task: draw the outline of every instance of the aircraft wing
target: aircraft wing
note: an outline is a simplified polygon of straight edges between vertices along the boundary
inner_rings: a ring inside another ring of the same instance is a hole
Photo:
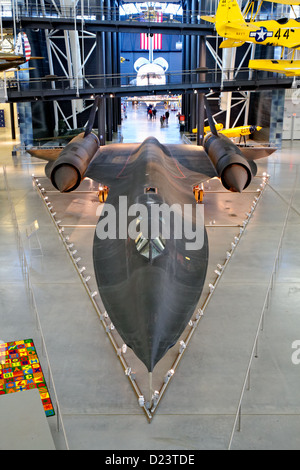
[[[222,42],[219,46],[220,49],[224,48],[228,48],[239,47],[245,44],[246,43],[242,41],[238,41],[233,39],[227,39],[223,41]]]
[[[256,26],[254,22],[252,25],[251,23],[244,23],[237,21],[232,21],[225,24],[226,28],[226,29],[231,30],[231,29],[237,31],[235,30],[253,31],[257,31],[257,24]]]
[[[11,61],[24,59],[25,62],[25,59],[23,55],[19,55],[11,54],[0,53],[0,60],[2,60]]]
[[[255,146],[247,146],[241,145],[237,147],[239,147],[243,154],[246,159],[251,162],[252,161],[267,157],[269,156],[276,151],[277,151],[277,147],[271,147],[267,145]]]
[[[33,157],[35,157],[49,162],[57,160],[58,157],[63,149],[62,147],[54,148],[44,148],[40,147],[42,148],[36,148],[26,149],[27,153],[28,153]]]
[[[300,76],[300,60],[289,60],[281,59],[283,60],[263,59],[258,59],[254,60],[250,60],[248,66],[248,67],[252,69],[272,72],[285,74],[287,76]]]
[[[206,21],[211,23],[215,23],[216,21],[216,20],[215,16],[201,16],[201,20],[202,19]]]
[[[141,144],[111,144],[100,148],[96,155],[90,164],[85,175],[86,176],[102,184],[109,185],[119,179],[123,179],[130,176],[130,164],[135,161],[135,153]],[[172,144],[163,146],[171,163],[170,168],[176,178],[180,179],[190,185],[194,184],[198,184],[210,178],[217,176],[216,172],[206,153],[202,147],[197,147],[193,145],[183,144]]]
[[[300,5],[300,0],[264,0],[269,2],[276,3],[286,5]]]
[[[214,177],[218,176],[217,172],[206,152],[202,147],[198,147],[194,145],[178,145],[175,144],[171,145],[166,145],[172,156],[178,163],[190,185],[195,185]],[[264,146],[236,145],[240,150],[245,158],[248,162],[254,175],[256,174],[257,168],[253,161],[256,160],[267,157],[276,151],[277,147]]]
[[[135,159],[135,153],[141,144],[111,144],[100,148],[88,167],[85,176],[108,186],[112,183],[130,176],[130,165]],[[190,186],[198,184],[214,177],[218,176],[215,168],[203,147],[199,146],[184,144],[165,144],[164,149],[172,161],[172,169],[175,169],[177,173],[176,177],[181,180],[182,184],[186,184]],[[266,157],[275,152],[278,148],[265,146],[246,146],[240,145],[239,147],[246,159],[250,163],[255,160]]]

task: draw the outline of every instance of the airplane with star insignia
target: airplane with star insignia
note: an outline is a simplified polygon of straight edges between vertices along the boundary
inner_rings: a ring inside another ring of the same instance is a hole
[[[277,60],[275,65],[274,60],[268,59],[251,60],[249,63],[249,68],[284,73],[287,75],[299,75],[300,64],[300,60],[294,60],[295,51],[300,48],[300,18],[282,18],[277,20],[255,21],[262,4],[264,0],[261,1],[257,11],[253,18],[253,2],[249,3],[244,16],[236,0],[221,0],[215,16],[202,16],[202,19],[215,24],[216,31],[224,39],[219,47],[226,48],[239,47],[246,43],[252,43],[269,46],[277,46],[282,47],[282,59],[284,48],[293,49],[292,60]],[[300,0],[273,0],[274,3],[283,3],[289,5],[300,5]],[[250,21],[244,20],[252,6],[252,13]]]

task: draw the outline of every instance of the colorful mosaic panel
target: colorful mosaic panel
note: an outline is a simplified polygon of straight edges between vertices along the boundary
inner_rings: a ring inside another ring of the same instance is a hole
[[[43,406],[47,417],[52,416],[55,414],[46,383],[44,377],[37,353],[32,339],[27,339],[16,341],[0,344],[0,395],[17,392],[34,388],[38,389],[40,394]]]

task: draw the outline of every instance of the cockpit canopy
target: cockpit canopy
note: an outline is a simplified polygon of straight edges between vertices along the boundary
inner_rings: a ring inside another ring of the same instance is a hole
[[[139,253],[146,258],[151,261],[163,254],[165,247],[165,240],[160,236],[156,237],[155,239],[147,238],[143,236],[141,231],[135,241],[136,248]]]

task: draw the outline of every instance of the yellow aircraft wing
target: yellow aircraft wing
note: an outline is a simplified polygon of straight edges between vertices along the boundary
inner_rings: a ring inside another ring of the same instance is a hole
[[[264,0],[272,3],[276,3],[286,5],[300,5],[300,0]]]
[[[201,20],[202,19],[206,21],[211,23],[215,23],[216,19],[216,17],[214,16],[201,16]]]
[[[19,60],[23,59],[24,57],[23,55],[19,55],[9,54],[0,53],[0,60],[10,61]]]
[[[250,60],[248,66],[250,68],[255,70],[259,70],[272,72],[285,74],[287,76],[300,76],[300,60],[289,60],[281,59],[283,60],[261,59],[257,59],[255,60]]]
[[[233,39],[227,39],[223,41],[222,41],[220,45],[219,44],[219,48],[226,48],[239,47],[246,43],[242,41],[238,41]]]

